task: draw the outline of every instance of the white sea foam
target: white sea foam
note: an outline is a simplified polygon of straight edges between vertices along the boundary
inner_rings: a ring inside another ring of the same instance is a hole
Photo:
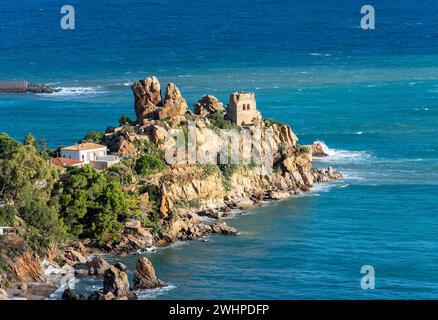
[[[51,294],[49,299],[59,299],[64,291],[68,287],[74,289],[77,279],[75,279],[74,270],[75,269],[68,265],[67,264],[62,267],[53,264],[46,260],[44,260],[42,264],[43,266],[46,279],[46,282],[54,285],[58,287],[58,288],[55,292]]]
[[[42,93],[36,95],[38,95],[46,97],[70,97],[74,96],[91,95],[102,93],[105,93],[100,86],[97,86],[93,87],[56,87],[55,89],[59,90],[59,91],[51,93]]]
[[[324,53],[310,53],[311,56],[324,56],[328,57],[333,55],[332,54]]]
[[[140,300],[144,300],[153,299],[160,295],[161,295],[176,288],[176,286],[172,284],[169,284],[162,288],[139,290],[135,292]]]
[[[363,151],[354,151],[338,149],[333,149],[329,148],[325,142],[317,140],[313,143],[318,143],[322,145],[323,150],[328,156],[326,157],[318,158],[318,161],[323,162],[348,162],[365,160],[371,157],[367,152]],[[358,134],[363,134],[361,133],[355,133]]]

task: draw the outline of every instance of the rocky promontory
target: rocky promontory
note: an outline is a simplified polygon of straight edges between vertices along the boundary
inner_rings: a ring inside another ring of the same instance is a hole
[[[32,249],[26,242],[28,233],[23,219],[11,209],[15,218],[10,220],[17,226],[19,235],[0,238],[0,296],[33,297],[29,284],[40,284],[39,288],[55,291],[57,285],[66,288],[62,298],[72,300],[109,300],[137,299],[134,291],[161,287],[165,284],[156,277],[152,264],[145,258],[139,258],[132,285],[128,281],[126,267],[120,263],[112,265],[96,254],[105,253],[116,255],[138,255],[154,247],[165,246],[176,242],[197,239],[210,234],[237,235],[239,231],[223,220],[270,201],[283,200],[300,193],[310,191],[314,184],[342,178],[342,174],[332,168],[314,168],[313,158],[327,156],[321,144],[302,145],[290,126],[262,116],[257,107],[254,93],[233,92],[227,106],[214,96],[204,95],[190,108],[178,87],[172,83],[167,84],[163,94],[157,77],[150,77],[132,84],[136,119],[121,117],[119,126],[107,128],[106,132],[87,135],[85,141],[106,146],[111,154],[123,159],[112,167],[97,172],[89,167],[67,169],[48,178],[51,168],[45,168],[45,180],[39,179],[31,180],[38,193],[41,185],[52,187],[44,199],[55,209],[64,205],[58,216],[64,229],[72,233],[59,242],[53,241],[36,255],[35,251],[44,246],[40,242],[32,243]],[[74,292],[68,285],[71,277],[102,277],[103,287],[89,296]],[[14,208],[14,194],[7,194],[8,207]],[[32,149],[32,141],[28,138],[26,154]],[[46,161],[34,155],[41,167]]]

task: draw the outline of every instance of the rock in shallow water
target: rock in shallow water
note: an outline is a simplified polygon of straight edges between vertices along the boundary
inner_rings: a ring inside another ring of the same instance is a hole
[[[91,267],[93,272],[90,272],[90,274],[99,275],[103,275],[107,269],[108,269],[112,266],[109,263],[102,258],[100,257],[96,257],[94,258],[87,264]]]
[[[104,283],[103,293],[104,295],[110,292],[116,297],[126,297],[129,299],[134,299],[135,294],[131,291],[129,283],[127,274],[114,266],[110,266],[104,273]]]
[[[137,270],[134,275],[134,279],[133,288],[136,289],[152,289],[166,286],[165,283],[158,279],[157,279],[154,268],[152,264],[146,257],[137,260]]]

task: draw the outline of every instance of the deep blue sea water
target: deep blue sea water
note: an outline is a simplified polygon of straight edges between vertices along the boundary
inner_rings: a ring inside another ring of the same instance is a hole
[[[302,143],[322,140],[329,146],[331,156],[315,165],[332,165],[346,174],[343,180],[316,187],[313,193],[259,208],[228,222],[242,231],[237,237],[213,236],[204,241],[194,241],[148,254],[160,278],[173,285],[165,290],[142,293],[143,298],[177,299],[204,298],[316,299],[433,298],[438,297],[438,32],[438,3],[433,0],[401,0],[372,2],[376,10],[376,30],[362,30],[359,26],[363,1],[271,0],[241,0],[237,1],[185,0],[69,1],[76,9],[76,31],[64,31],[59,26],[61,1],[1,0],[0,5],[0,80],[26,80],[64,88],[55,95],[0,95],[0,128],[19,140],[29,131],[52,147],[74,143],[88,131],[115,125],[122,112],[133,115],[133,102],[129,83],[156,74],[164,83],[171,81],[177,83],[190,105],[207,92],[226,102],[230,91],[255,90],[259,108],[264,115],[290,124]],[[362,265],[375,266],[376,290],[361,290]],[[129,257],[122,260],[133,268],[136,257]],[[78,286],[98,285],[96,280]]]

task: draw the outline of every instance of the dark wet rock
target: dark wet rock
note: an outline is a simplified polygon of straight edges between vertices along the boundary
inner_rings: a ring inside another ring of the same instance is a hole
[[[75,290],[68,287],[64,290],[64,291],[61,297],[62,300],[78,301],[79,300],[88,300],[88,296],[86,295],[80,295],[75,292]]]
[[[114,265],[115,267],[121,271],[125,272],[127,269],[126,265],[122,264],[124,263],[118,262],[115,264]]]

